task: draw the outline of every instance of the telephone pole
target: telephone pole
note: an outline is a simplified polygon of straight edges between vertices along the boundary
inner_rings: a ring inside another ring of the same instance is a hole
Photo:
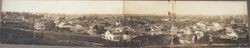
[[[168,14],[170,22],[171,29],[173,29],[171,28],[175,26],[176,13],[175,15],[175,8],[176,0],[169,0],[169,9]],[[174,35],[175,33],[174,32],[170,32],[171,34],[171,48],[174,44]]]
[[[171,26],[174,25],[175,20],[176,16],[175,9],[176,0],[169,0],[169,9],[168,14],[171,22]]]
[[[1,28],[3,23],[1,22],[3,22],[3,18],[2,9],[2,0],[0,0],[0,32],[2,28]]]

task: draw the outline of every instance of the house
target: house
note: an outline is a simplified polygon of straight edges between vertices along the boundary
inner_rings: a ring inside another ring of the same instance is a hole
[[[58,24],[57,23],[56,27],[61,28],[69,28],[73,26],[72,24],[66,22],[62,22]]]
[[[34,29],[39,30],[45,30],[46,28],[45,22],[39,21],[38,21],[34,23]]]
[[[205,31],[206,29],[206,24],[205,23],[201,21],[201,22],[196,23],[197,28],[202,31]]]
[[[223,28],[220,24],[213,22],[211,28],[209,28],[213,31],[216,31],[224,29]]]
[[[89,25],[86,33],[88,33],[90,35],[95,35],[96,34],[96,30],[94,29],[94,25],[91,25],[90,27]]]
[[[233,19],[232,21],[231,19],[230,24],[236,24],[236,23]]]
[[[164,33],[161,31],[162,27],[154,25],[149,27],[152,29],[148,32],[146,32],[153,36],[154,35],[160,35]],[[173,27],[172,30],[173,32],[177,31],[178,29],[175,27]],[[174,29],[175,31],[173,31]]]
[[[221,35],[220,38],[227,39],[237,40],[239,38],[238,33],[236,33],[234,29],[230,28],[226,28],[225,33],[225,35]]]
[[[195,33],[193,33],[197,36],[197,40],[202,39],[200,38],[204,37],[204,32],[200,31],[195,31]]]
[[[177,33],[179,29],[177,27],[173,26],[171,26],[170,33],[171,34],[176,34]]]
[[[50,30],[54,29],[55,23],[54,25],[53,21],[44,19],[36,19],[33,24],[33,28],[37,30],[46,30],[44,29],[49,30]]]
[[[123,34],[122,36],[122,40],[127,41],[131,41],[132,37],[133,39],[134,37],[127,34]]]
[[[107,30],[106,28],[105,30],[105,25],[100,24],[98,25],[94,25],[94,27],[93,27],[95,30],[97,34],[104,34]]]
[[[104,34],[104,39],[112,41],[119,41],[119,39],[116,39],[114,38],[118,36],[113,34],[109,31],[106,31]]]
[[[137,36],[132,36],[128,34],[120,33],[114,32],[110,32],[109,30],[107,31],[103,34],[104,37],[103,38],[107,40],[114,41],[131,41],[131,39],[136,37]]]
[[[191,44],[195,43],[195,36],[194,35],[190,35],[184,34],[184,36],[183,34],[181,38],[180,36],[179,42],[182,44]]]
[[[70,27],[70,30],[74,32],[84,33],[86,31],[84,30],[85,28],[78,24],[74,24],[74,25]]]

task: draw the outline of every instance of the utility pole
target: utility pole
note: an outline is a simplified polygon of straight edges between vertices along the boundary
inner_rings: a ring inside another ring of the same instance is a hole
[[[169,9],[168,14],[171,22],[171,26],[174,25],[175,19],[176,18],[175,14],[176,16],[175,9],[176,0],[169,0]]]
[[[0,31],[3,29],[1,28],[3,23],[1,22],[3,22],[3,18],[2,9],[2,0],[0,0]]]
[[[247,19],[248,21],[247,26],[248,24],[247,28],[248,36],[248,40],[250,40],[250,33],[249,29],[250,31],[249,24],[250,26],[249,21],[250,23],[249,19],[250,17],[249,14]],[[249,10],[250,6],[250,5],[247,5],[248,11],[248,15],[250,12],[250,8]],[[250,45],[250,41],[248,41],[248,47]],[[250,1],[247,1],[247,4],[250,4]]]
[[[175,14],[176,16],[175,12],[175,8],[176,0],[169,0],[169,6],[168,17],[169,15],[171,30],[173,26],[174,28],[175,24],[174,26],[175,23],[175,18],[176,18]],[[174,32],[169,33],[171,34],[171,48],[174,44]]]

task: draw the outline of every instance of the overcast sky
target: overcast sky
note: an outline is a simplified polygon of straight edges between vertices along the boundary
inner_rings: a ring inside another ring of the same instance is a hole
[[[46,13],[58,13],[77,14],[124,14],[122,13],[129,14],[148,14],[163,15],[167,15],[169,5],[168,1],[71,1],[67,0],[57,1],[42,1],[24,0],[3,0],[3,6],[2,10],[5,11],[27,12]],[[176,7],[175,9],[177,14],[182,15],[226,15],[230,14],[235,15],[233,14],[242,15],[246,15],[247,13],[247,2],[245,1],[177,1],[176,3]]]

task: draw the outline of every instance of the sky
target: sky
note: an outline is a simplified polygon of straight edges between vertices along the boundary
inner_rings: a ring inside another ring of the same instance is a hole
[[[239,15],[243,15],[241,14],[246,15],[247,13],[247,2],[245,1],[208,1],[204,2],[202,1],[198,1],[194,2],[196,1],[186,3],[182,1],[176,3],[177,5],[176,10],[177,14],[195,14],[193,15],[198,14],[213,15],[226,15],[230,14]]]
[[[44,13],[58,13],[75,14],[122,14],[123,12],[123,8],[122,4],[123,5],[122,1],[25,1],[17,0],[19,1],[15,0],[16,1],[10,0],[3,0],[3,9],[1,10],[6,11],[10,11],[23,12],[27,12]]]
[[[177,1],[175,7],[175,11],[177,15],[246,15],[247,13],[247,5],[246,1]],[[124,5],[125,11],[125,13],[132,14],[150,14],[163,15],[167,15],[167,13],[169,10],[169,5],[168,1],[125,1],[125,7]]]
[[[71,1],[67,0],[57,1],[43,1],[25,0],[3,0],[2,10],[5,11],[25,12],[42,13],[57,13],[76,14],[143,14],[162,15],[167,15],[167,14],[169,10],[169,2],[167,1]],[[247,2],[245,1],[177,1],[175,6],[175,10],[177,15],[246,15],[247,13]]]

